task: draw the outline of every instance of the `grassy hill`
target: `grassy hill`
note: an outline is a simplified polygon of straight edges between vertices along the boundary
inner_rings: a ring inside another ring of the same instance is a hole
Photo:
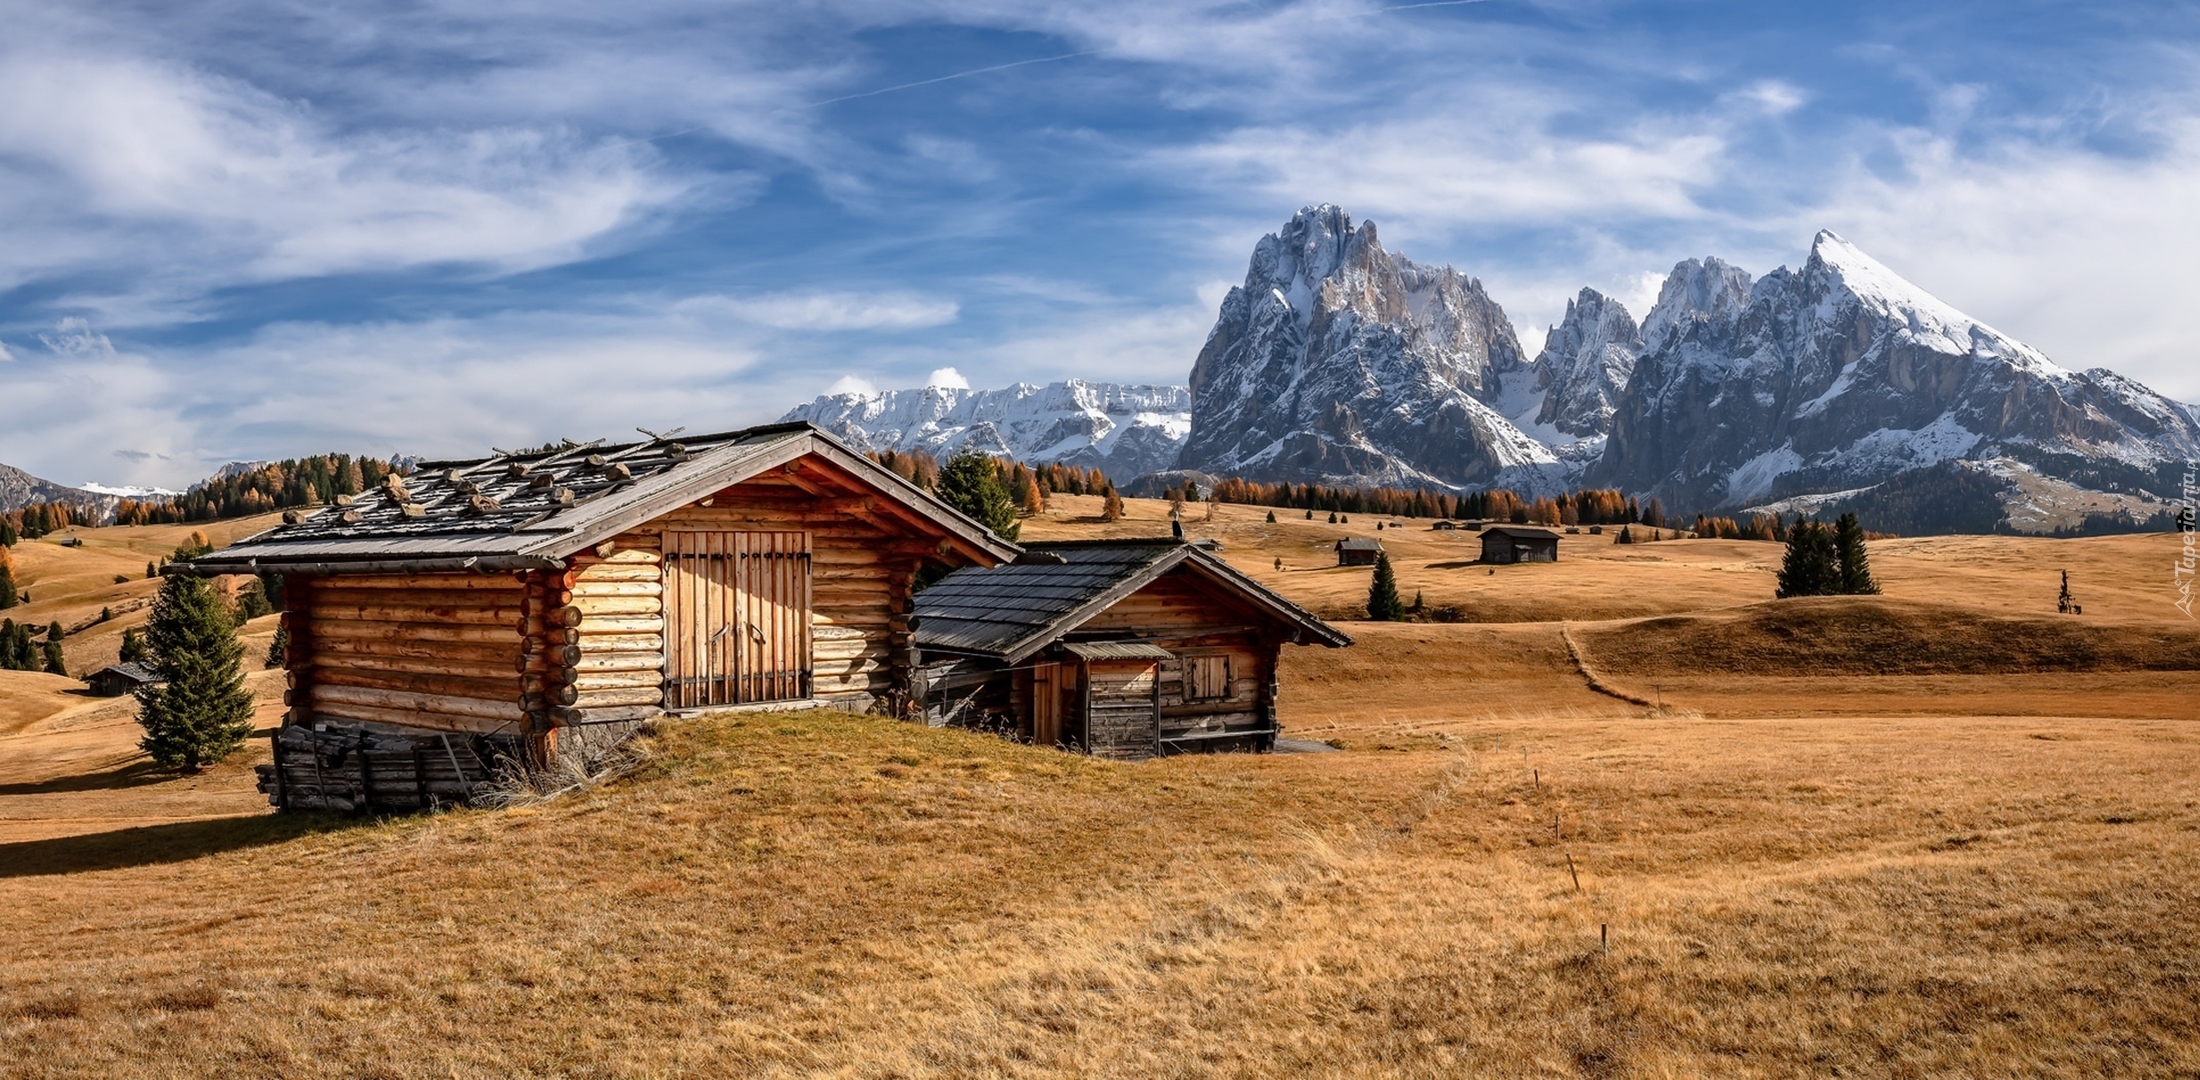
[[[1556,566],[1475,567],[1473,535],[1430,533],[1423,524],[1382,531],[1403,583],[1482,622],[1350,625],[1354,648],[1287,650],[1280,699],[1288,734],[1342,745],[1339,752],[1102,763],[980,736],[827,712],[665,723],[634,776],[537,806],[381,821],[276,817],[250,788],[251,752],[195,778],[151,774],[134,753],[128,703],[85,700],[48,675],[0,681],[0,901],[14,914],[0,964],[0,1057],[19,1075],[185,1075],[1320,1076],[2188,1075],[2197,1070],[2200,887],[2182,867],[2200,822],[2195,633],[2160,588],[2175,538],[1939,538],[1872,545],[1886,596],[1769,603],[1774,545],[1695,540],[1623,547],[1568,536]],[[1369,572],[1328,568],[1334,537],[1378,533],[1228,506],[1192,533],[1220,537],[1232,562],[1313,607],[1349,613]],[[88,612],[145,585],[102,583],[88,557],[135,562],[182,539],[157,530],[33,554],[39,603]],[[1026,537],[1164,532],[1165,506],[1134,499],[1128,521],[1098,524],[1098,500],[1063,499]],[[2055,570],[2070,567],[2088,615],[2053,615]],[[279,715],[277,675],[258,673],[262,725]]]

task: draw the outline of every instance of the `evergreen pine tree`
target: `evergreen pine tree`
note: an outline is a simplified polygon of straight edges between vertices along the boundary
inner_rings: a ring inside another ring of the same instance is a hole
[[[147,565],[145,575],[146,579],[152,579],[158,576],[158,570],[155,562],[149,561]]]
[[[1635,542],[1630,527],[1624,524],[1614,542],[1617,544],[1634,544]]]
[[[941,468],[936,493],[948,505],[981,523],[1004,539],[1014,541],[1021,529],[1016,519],[1016,507],[1001,480],[998,464],[987,455],[973,451],[966,451],[955,456]]]
[[[1368,618],[1377,621],[1398,621],[1403,617],[1405,610],[1403,601],[1398,590],[1394,571],[1386,554],[1378,554],[1367,604]]]
[[[13,608],[19,601],[19,593],[13,574],[12,559],[5,548],[0,548],[0,609]]]
[[[138,688],[139,722],[147,733],[140,745],[159,766],[195,771],[232,753],[251,732],[252,701],[244,687],[241,667],[242,647],[236,636],[234,617],[210,582],[190,575],[167,579],[154,606],[146,640],[150,665],[165,682]]]
[[[273,609],[265,597],[262,584],[258,579],[246,582],[239,592],[235,606],[235,616],[237,625],[241,627],[252,619],[272,613]]]
[[[1841,588],[1840,568],[1832,530],[1820,523],[1799,520],[1789,531],[1789,539],[1777,580],[1776,598],[1837,594]]]
[[[124,630],[120,648],[119,662],[128,663],[143,662],[146,658],[146,648],[143,634],[137,628],[129,628]]]
[[[1333,525],[1338,523],[1338,515],[1333,511],[1329,513],[1328,523]]]
[[[0,547],[13,547],[19,542],[20,536],[12,522],[4,517],[0,517]]]
[[[46,673],[64,676],[68,674],[60,640],[50,639],[43,645],[43,663],[42,668]]]
[[[1272,509],[1267,512],[1266,518],[1266,522],[1272,524],[1278,522],[1275,513]]]
[[[1857,516],[1853,513],[1844,513],[1838,518],[1835,528],[1835,544],[1838,563],[1841,593],[1853,595],[1879,594],[1880,590],[1870,571],[1864,536]]]
[[[286,665],[289,639],[287,626],[279,624],[271,642],[265,661],[267,669],[280,669]]]
[[[1314,511],[1310,508],[1305,511],[1305,520],[1313,520]]]

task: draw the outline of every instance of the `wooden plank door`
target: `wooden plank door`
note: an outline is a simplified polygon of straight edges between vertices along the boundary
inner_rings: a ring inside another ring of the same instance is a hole
[[[667,654],[665,708],[681,709],[805,698],[811,694],[811,582],[809,536],[803,532],[756,532],[669,530],[664,535],[664,590]]]
[[[1032,739],[1035,746],[1052,747],[1062,742],[1062,692],[1061,683],[1064,667],[1058,662],[1040,662],[1033,667],[1031,695],[1032,713]]]

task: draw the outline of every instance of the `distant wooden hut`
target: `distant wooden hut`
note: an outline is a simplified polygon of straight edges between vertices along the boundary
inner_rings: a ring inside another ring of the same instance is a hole
[[[1283,644],[1350,645],[1350,638],[1233,569],[1205,547],[1166,539],[1036,544],[1014,565],[956,571],[916,596],[914,639],[922,657],[921,708],[932,722],[998,727],[1042,745],[1058,745],[1105,758],[1134,759],[1194,750],[1270,748],[1278,730],[1276,673]]]
[[[163,680],[152,669],[141,663],[127,662],[108,666],[86,676],[85,681],[93,694],[103,697],[116,697],[131,693],[140,687],[160,684]]]
[[[497,753],[544,758],[556,751],[560,731],[579,736],[669,713],[809,703],[898,709],[909,693],[909,599],[919,573],[1005,562],[1019,549],[810,424],[785,424],[699,437],[565,448],[429,464],[374,491],[309,514],[165,572],[210,575],[272,572],[285,578],[289,715],[261,783],[276,805],[349,809],[418,806],[464,794]]]
[[[1482,563],[1557,562],[1560,534],[1549,529],[1518,525],[1493,525],[1482,531]]]
[[[1438,520],[1431,526],[1432,530],[1439,531],[1456,531],[1458,527],[1456,523],[1446,520]]]
[[[1384,550],[1380,542],[1370,538],[1352,537],[1336,541],[1335,548],[1338,566],[1373,566]]]

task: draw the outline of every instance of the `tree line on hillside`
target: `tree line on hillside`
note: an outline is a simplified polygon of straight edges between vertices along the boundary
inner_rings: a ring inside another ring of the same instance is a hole
[[[1043,513],[1048,498],[1056,493],[1104,497],[1102,518],[1112,521],[1122,517],[1122,499],[1103,470],[1056,463],[1027,464],[974,451],[958,452],[944,464],[929,452],[883,450],[866,455],[896,475],[932,493],[957,510],[977,520],[1002,537],[1013,541],[1021,531],[1015,519]]]
[[[354,495],[376,488],[396,467],[389,461],[343,454],[324,454],[277,462],[254,470],[207,481],[182,495],[159,499],[122,499],[114,512],[117,525],[182,524],[256,515],[282,509],[332,503],[339,495]]]
[[[1671,527],[1665,509],[1655,497],[1646,505],[1616,489],[1584,489],[1533,499],[1509,489],[1497,488],[1462,493],[1386,487],[1334,487],[1315,484],[1266,483],[1235,478],[1216,480],[1207,495],[1218,502],[1348,515],[1353,513],[1418,518],[1504,521],[1516,524],[1574,525],[1643,524],[1658,528]],[[1169,495],[1198,502],[1201,492],[1189,481]]]

